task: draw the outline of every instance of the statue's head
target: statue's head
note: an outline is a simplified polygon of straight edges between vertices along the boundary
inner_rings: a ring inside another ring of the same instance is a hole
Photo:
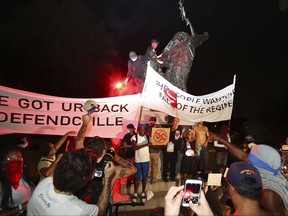
[[[173,40],[178,40],[180,42],[184,42],[185,41],[190,37],[188,33],[184,32],[178,32],[174,35]]]

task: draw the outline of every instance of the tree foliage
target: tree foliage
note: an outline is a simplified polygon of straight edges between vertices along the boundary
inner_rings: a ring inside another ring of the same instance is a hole
[[[97,96],[96,92],[92,95],[91,92],[96,84],[104,76],[97,76],[97,72],[100,75],[101,65],[104,65],[106,59],[113,53],[110,36],[103,23],[97,21],[93,15],[80,0],[34,0],[29,3],[12,8],[10,14],[3,19],[0,24],[0,74],[1,84],[13,87],[35,91],[44,93],[57,94],[61,91],[63,96],[80,96],[82,94],[90,96]]]
[[[288,7],[288,0],[278,0],[279,4],[279,9],[283,11],[287,11]]]

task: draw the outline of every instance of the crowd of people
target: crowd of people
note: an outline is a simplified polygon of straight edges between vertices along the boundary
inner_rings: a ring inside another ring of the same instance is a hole
[[[9,147],[1,151],[0,198],[0,215],[113,215],[112,186],[117,179],[127,178],[127,193],[131,195],[131,203],[145,203],[147,199],[147,183],[154,184],[161,182],[175,181],[175,186],[171,187],[164,198],[164,215],[190,215],[194,213],[198,215],[283,215],[287,214],[288,202],[287,164],[288,160],[288,138],[279,150],[267,145],[257,144],[252,136],[247,136],[242,147],[232,144],[228,125],[223,125],[217,134],[210,132],[207,126],[200,122],[191,127],[183,126],[177,117],[169,117],[166,125],[158,125],[156,116],[150,116],[148,124],[140,124],[136,127],[132,124],[126,125],[127,133],[123,138],[121,144],[122,154],[107,146],[105,140],[99,137],[88,138],[84,136],[92,117],[88,115],[83,115],[81,128],[77,131],[69,131],[54,144],[50,142],[44,143],[39,147],[42,155],[37,166],[40,179],[36,182],[31,180],[25,158],[19,147]],[[182,203],[185,192],[184,186],[187,179],[201,179],[203,185],[197,205],[191,203],[188,208],[183,207]],[[160,127],[170,128],[170,137],[167,145],[152,145],[153,128]],[[208,180],[210,172],[223,174],[220,186],[208,185]],[[213,169],[208,164],[208,148],[214,148],[216,157]],[[58,151],[68,138],[77,134],[76,138],[70,140],[69,146],[64,153],[58,154]],[[229,153],[236,161],[229,166],[228,159]],[[161,171],[162,180],[156,178]],[[180,176],[180,185],[176,186]],[[224,171],[229,167],[225,177]],[[134,187],[133,194],[131,188],[132,184]]]

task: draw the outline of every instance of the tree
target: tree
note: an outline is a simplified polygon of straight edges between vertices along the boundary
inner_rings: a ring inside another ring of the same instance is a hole
[[[287,11],[288,7],[288,0],[278,0],[279,4],[279,9],[285,11]]]
[[[97,21],[93,15],[80,0],[33,0],[32,2],[12,8],[10,13],[0,24],[0,70],[1,84],[42,93],[56,94],[60,96],[68,96],[79,97],[83,95],[91,97],[102,93],[98,93],[93,88],[103,77],[100,71],[108,58],[113,52],[111,38],[103,23]]]

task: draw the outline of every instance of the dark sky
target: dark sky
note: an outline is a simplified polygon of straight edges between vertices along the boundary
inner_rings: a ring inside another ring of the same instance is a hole
[[[237,116],[257,112],[259,102],[265,102],[268,110],[272,103],[281,104],[283,97],[288,95],[286,80],[288,77],[287,72],[288,66],[287,55],[288,41],[288,13],[279,10],[277,0],[236,0],[230,1],[216,0],[184,1],[187,16],[191,21],[196,32],[200,34],[207,31],[211,38],[196,50],[196,57],[190,75],[188,87],[190,93],[196,95],[206,94],[221,89],[232,82],[233,75],[237,74],[235,105],[235,112]],[[151,0],[125,1],[111,0],[102,2],[100,8],[98,3],[90,3],[89,6],[99,19],[105,20],[106,24],[113,32],[115,42],[119,52],[126,56],[131,49],[141,54],[144,53],[152,38],[157,38],[161,43],[158,49],[159,54],[177,31],[189,31],[179,16],[178,0],[159,0],[155,1]]]
[[[251,122],[256,121],[271,123],[271,119],[276,119],[283,108],[283,104],[287,106],[288,89],[287,85],[288,57],[287,51],[288,47],[288,12],[279,11],[277,0],[197,0],[186,0],[184,4],[188,18],[192,23],[196,33],[201,34],[207,31],[210,38],[196,50],[196,56],[189,76],[188,91],[194,95],[201,95],[214,92],[232,83],[233,75],[237,74],[236,86],[233,117],[247,117]],[[177,0],[109,0],[103,1],[83,0],[98,20],[104,22],[112,35],[114,49],[119,53],[125,71],[129,51],[133,50],[140,54],[144,54],[152,38],[157,38],[161,43],[158,48],[159,55],[173,35],[179,31],[190,31],[180,17]],[[2,5],[2,14],[4,9],[9,1],[5,1],[6,5]],[[122,70],[123,78],[126,72]],[[287,118],[287,114],[280,114]],[[19,2],[15,0],[8,3]],[[272,125],[265,125],[266,128]],[[101,72],[97,75],[101,76]]]

